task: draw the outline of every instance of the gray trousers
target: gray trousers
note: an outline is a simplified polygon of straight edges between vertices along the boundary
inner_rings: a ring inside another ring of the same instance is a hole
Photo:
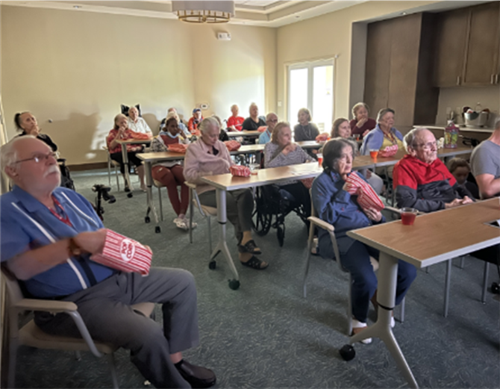
[[[254,205],[253,193],[248,189],[242,189],[240,190],[230,191],[226,192],[226,208],[227,218],[235,228],[235,233],[238,244],[240,243],[243,235],[243,231],[251,231],[253,226],[252,223],[252,216]],[[215,208],[217,207],[216,194],[216,190],[210,190],[199,195],[200,202],[204,205]]]
[[[152,268],[148,276],[143,277],[137,273],[121,273],[114,275],[92,287],[68,296],[64,300],[74,302],[93,339],[110,343],[130,350],[131,359],[145,378],[158,388],[190,388],[189,384],[184,380],[171,361],[170,355],[199,345],[197,302],[195,283],[192,274],[182,269],[160,268]],[[36,324],[44,331],[50,334],[65,336],[80,337],[79,332],[71,318],[64,313],[55,315],[38,312],[35,317]],[[144,302],[162,303],[163,328],[156,322],[132,310],[130,305]]]

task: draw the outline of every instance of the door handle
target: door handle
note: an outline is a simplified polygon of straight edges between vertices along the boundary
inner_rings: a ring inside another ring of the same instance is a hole
[[[458,76],[457,79],[456,84],[457,86],[460,85],[460,76]]]

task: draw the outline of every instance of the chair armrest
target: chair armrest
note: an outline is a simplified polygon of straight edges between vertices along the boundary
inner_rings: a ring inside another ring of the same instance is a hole
[[[186,181],[184,183],[185,185],[193,190],[197,189],[196,188],[196,185],[192,183],[190,183]]]
[[[400,215],[400,213],[401,213],[399,209],[389,206],[386,206],[384,209],[390,212]]]
[[[330,232],[333,232],[334,230],[334,226],[316,217],[312,216],[307,218],[309,219],[308,220],[315,225]]]
[[[77,311],[77,307],[76,303],[65,301],[45,300],[29,299],[23,299],[14,304],[13,308],[24,310],[45,311],[55,313],[74,311]]]

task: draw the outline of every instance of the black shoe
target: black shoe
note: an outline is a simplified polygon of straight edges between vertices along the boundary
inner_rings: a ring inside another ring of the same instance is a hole
[[[260,248],[258,248],[254,241],[255,240],[250,240],[244,245],[239,244],[238,247],[239,252],[242,253],[249,253],[254,255],[258,255],[262,253],[261,252]]]
[[[216,377],[213,371],[209,369],[199,366],[195,366],[184,360],[182,360],[178,363],[175,366],[183,378],[194,388],[208,388],[216,384]]]
[[[124,191],[126,192],[130,192],[130,189],[128,185],[126,186],[125,187]]]

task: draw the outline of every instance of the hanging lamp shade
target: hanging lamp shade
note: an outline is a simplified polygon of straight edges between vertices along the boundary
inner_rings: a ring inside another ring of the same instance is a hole
[[[191,23],[227,23],[234,14],[234,1],[172,1],[172,11],[177,14],[179,20]]]

